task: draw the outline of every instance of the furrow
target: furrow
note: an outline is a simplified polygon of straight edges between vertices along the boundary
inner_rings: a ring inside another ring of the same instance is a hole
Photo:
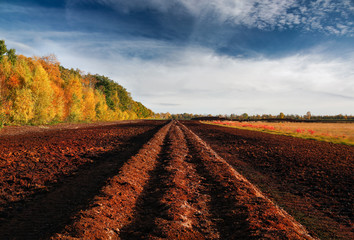
[[[126,239],[215,239],[220,238],[215,226],[210,219],[211,215],[208,211],[207,203],[208,201],[208,196],[202,193],[204,190],[201,184],[202,179],[196,172],[194,164],[191,161],[187,144],[181,129],[173,124],[168,135],[167,148],[161,157],[159,165],[153,173],[145,193],[141,195],[141,202],[137,204],[135,220],[122,231],[121,238]]]
[[[133,220],[122,228],[119,235],[120,239],[146,239],[150,235],[162,237],[163,233],[159,231],[156,225],[156,220],[162,218],[168,219],[168,217],[165,212],[166,206],[161,200],[166,190],[169,186],[168,178],[169,173],[166,169],[170,161],[171,137],[171,130],[173,127],[173,123],[164,141],[163,147],[158,157],[156,166],[150,173],[150,178],[136,202],[134,210]]]
[[[198,165],[197,172],[205,178],[203,185],[208,186],[208,191],[211,197],[210,207],[219,230],[221,239],[313,239],[308,233],[303,226],[298,223],[288,214],[277,206],[266,197],[253,185],[235,170],[224,160],[215,153],[211,148],[189,129],[180,123],[179,124],[186,137],[191,150],[193,159]]]
[[[155,169],[165,141],[166,135],[171,126],[171,122],[160,129],[153,137],[153,138],[144,145],[135,156],[131,157],[122,167],[117,175],[111,178],[108,183],[101,191],[99,195],[95,197],[90,207],[76,215],[72,224],[66,226],[64,231],[55,235],[50,239],[119,239],[120,232],[122,228],[132,222],[136,205],[140,195],[142,194],[146,185],[149,180],[151,171]]]
[[[176,126],[176,132],[174,142],[176,151],[174,153],[175,156],[171,162],[170,168],[174,170],[175,174],[173,176],[172,182],[174,186],[165,196],[166,201],[170,203],[171,207],[171,212],[176,220],[174,225],[171,224],[169,229],[173,229],[172,233],[176,232],[180,234],[170,234],[168,239],[217,239],[220,237],[215,223],[212,219],[212,215],[210,211],[209,204],[211,200],[210,195],[207,194],[206,188],[203,184],[204,178],[198,174],[196,164],[191,153],[191,150],[182,131],[179,126]]]

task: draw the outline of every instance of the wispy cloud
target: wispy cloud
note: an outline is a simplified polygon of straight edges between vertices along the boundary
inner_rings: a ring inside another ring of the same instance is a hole
[[[206,18],[210,21],[217,21],[220,23],[236,24],[265,30],[293,28],[299,27],[305,31],[321,31],[329,34],[344,35],[354,33],[353,11],[354,7],[354,3],[349,0],[335,1],[337,0],[320,0],[310,1],[302,0],[298,1],[278,0],[172,0],[168,1],[158,0],[148,0],[144,1],[138,0],[91,0],[91,2],[112,8],[119,12],[128,14],[132,11],[140,11],[146,9],[152,9],[164,13],[174,13],[180,9],[180,14],[190,14],[199,18]],[[81,0],[69,0],[67,6],[72,7],[78,4],[82,4]]]

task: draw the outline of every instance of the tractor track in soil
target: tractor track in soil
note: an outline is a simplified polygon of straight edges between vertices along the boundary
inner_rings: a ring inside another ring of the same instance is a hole
[[[204,142],[185,126],[177,121],[172,121],[163,127],[133,156],[121,166],[118,173],[109,179],[107,183],[95,197],[86,209],[82,209],[64,229],[50,238],[53,239],[313,239],[302,226],[283,210],[278,207],[220,157]]]

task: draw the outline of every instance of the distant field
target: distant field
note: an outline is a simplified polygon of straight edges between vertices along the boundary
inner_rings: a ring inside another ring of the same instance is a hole
[[[244,129],[254,130],[272,133],[277,134],[287,135],[304,138],[343,144],[350,145],[354,145],[354,123],[304,123],[282,122],[277,123],[263,122],[249,122],[227,121],[215,121],[211,122],[204,122],[204,123],[220,125]]]

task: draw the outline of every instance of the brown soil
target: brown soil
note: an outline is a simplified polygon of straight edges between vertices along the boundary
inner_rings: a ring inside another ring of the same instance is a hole
[[[276,135],[268,134],[259,132],[201,124],[197,122],[185,122],[185,124],[205,141],[232,166],[249,180],[256,185],[268,196],[280,205],[300,222],[307,227],[311,234],[322,239],[354,239],[353,214],[354,193],[353,189],[354,183],[353,171],[354,165],[354,147]]]
[[[32,133],[45,132],[58,130],[62,130],[77,129],[91,127],[93,126],[98,127],[108,126],[112,125],[116,125],[141,122],[141,120],[127,120],[123,121],[115,121],[107,122],[85,123],[60,123],[53,125],[49,125],[29,126],[31,125],[23,126],[5,126],[4,128],[0,128],[0,137],[3,136],[10,136],[26,134]]]
[[[9,135],[0,136],[0,239],[33,239],[46,238],[58,231],[70,220],[70,216],[87,205],[105,184],[106,180],[117,173],[119,169],[128,158],[136,153],[141,146],[160,128],[163,122],[155,121],[137,121],[135,122],[125,122],[117,124],[92,124],[87,126],[81,125],[69,126],[63,129],[49,129],[37,131],[30,127],[25,127],[25,134],[14,133]]]
[[[289,169],[300,170],[299,166],[311,164],[303,160],[283,166],[287,159],[274,162],[267,160],[269,167],[258,167],[273,174],[258,174],[255,163],[262,162],[254,159],[261,153],[265,159],[272,158],[248,144],[249,138],[235,135],[231,130],[189,122],[184,125],[175,121],[166,124],[160,121],[140,121],[102,126],[87,126],[77,129],[34,131],[23,134],[0,136],[0,162],[1,206],[0,239],[313,239],[301,224],[280,208],[234,169],[240,166],[248,176],[263,176],[273,186],[281,186],[287,190],[285,183],[289,184],[289,189],[296,189],[298,178]],[[240,159],[234,156],[235,138],[240,140],[237,144],[237,148],[250,148],[249,152],[250,156],[239,154]],[[264,141],[273,150],[275,140],[265,134]],[[191,129],[206,139],[214,149],[228,161],[222,158],[205,142],[193,133]],[[307,192],[303,197],[305,208],[309,203]],[[284,168],[289,172],[288,176],[280,171]],[[276,185],[279,178],[285,180]],[[262,142],[261,137],[254,142]],[[314,208],[316,214],[321,211]],[[304,169],[303,176],[308,176]]]
[[[176,122],[172,122],[165,126],[147,143],[140,150],[137,154],[127,161],[116,176],[112,177],[108,183],[87,209],[81,211],[74,219],[62,232],[55,235],[51,239],[223,239],[311,239],[304,228],[285,212],[276,206],[242,176],[238,173],[186,127]]]

